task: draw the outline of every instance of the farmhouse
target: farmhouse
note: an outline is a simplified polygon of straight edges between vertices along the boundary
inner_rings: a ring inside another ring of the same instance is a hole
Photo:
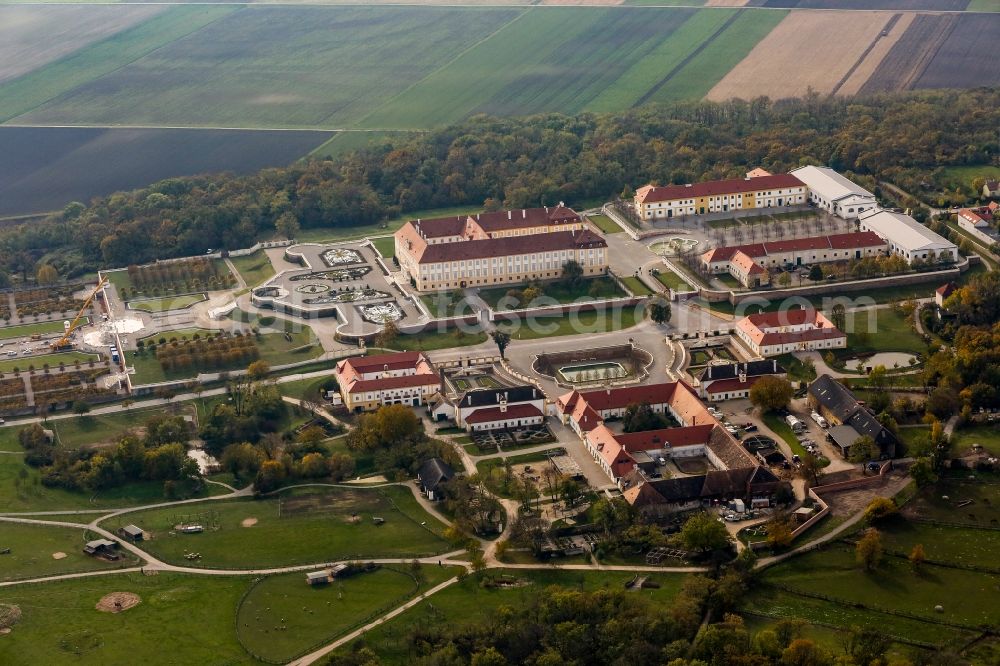
[[[434,501],[442,498],[443,484],[454,478],[455,473],[452,467],[439,458],[434,457],[429,459],[422,464],[418,471],[418,481],[422,492],[426,495],[429,500]]]
[[[938,308],[944,308],[944,303],[959,287],[953,282],[948,282],[935,290],[935,303]]]
[[[960,227],[977,239],[985,243],[989,246],[1000,241],[1000,233],[997,232],[992,223],[993,209],[989,205],[980,208],[962,209],[956,215],[957,222]]]
[[[887,242],[891,253],[901,256],[910,264],[922,262],[953,262],[958,260],[957,246],[907,215],[880,209],[875,209],[862,214],[859,218],[860,231],[871,231],[877,234]]]
[[[488,285],[560,278],[563,265],[570,260],[578,262],[584,268],[584,275],[602,274],[607,270],[606,241],[589,228],[580,216],[561,204],[553,208],[539,208],[478,214],[474,216],[409,221],[395,235],[395,255],[401,267],[418,291],[464,288],[471,285]]]
[[[745,288],[754,288],[768,285],[770,275],[768,271],[755,262],[753,258],[741,251],[737,251],[733,256],[729,263],[729,273],[739,281]]]
[[[750,315],[740,320],[734,329],[737,339],[758,356],[768,357],[796,351],[829,349],[846,347],[847,335],[838,329],[820,311],[811,309],[791,310]]]
[[[354,357],[338,362],[335,371],[335,376],[339,384],[345,406],[356,412],[373,410],[385,405],[397,404],[419,406],[441,389],[441,379],[428,358],[422,352],[398,352],[387,354]]]
[[[889,246],[880,236],[872,232],[857,232],[714,248],[701,255],[702,266],[711,273],[723,273],[728,272],[736,277],[746,286],[751,286],[739,277],[745,270],[733,270],[738,255],[745,255],[762,268],[774,268],[843,261],[881,255],[889,252]]]
[[[713,402],[725,400],[745,398],[749,396],[750,389],[761,377],[768,376],[785,377],[786,371],[775,359],[740,363],[732,363],[720,365],[708,365],[700,376],[699,395],[703,398]]]
[[[568,424],[582,437],[609,418],[621,418],[629,406],[635,404],[648,404],[654,413],[669,415],[684,426],[701,425],[715,422],[692,388],[682,382],[674,382],[608,389],[585,392],[572,391],[559,397],[556,402],[556,408],[564,424]]]
[[[1000,180],[992,179],[987,179],[984,184],[982,193],[984,198],[1000,198]]]
[[[682,185],[658,186],[647,185],[638,189],[634,198],[635,211],[642,220],[667,219],[681,216],[806,204],[808,193],[806,187],[800,180],[790,174],[766,175],[752,177],[748,174],[748,178],[705,182]]]
[[[790,172],[808,187],[810,202],[832,214],[845,219],[855,219],[863,212],[873,210],[877,204],[875,195],[828,167],[804,166]]]
[[[861,436],[870,436],[880,450],[882,458],[893,458],[895,454],[897,440],[891,431],[884,427],[872,413],[858,401],[848,388],[828,375],[824,374],[815,380],[808,388],[809,404],[821,414],[831,425],[828,436],[832,443],[838,446],[845,457],[849,456],[851,447]]]
[[[545,396],[537,387],[525,385],[500,389],[478,389],[466,392],[455,406],[455,418],[456,424],[470,431],[482,431],[517,428],[542,424],[544,422]]]

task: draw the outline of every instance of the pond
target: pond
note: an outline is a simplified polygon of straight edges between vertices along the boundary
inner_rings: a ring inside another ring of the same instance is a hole
[[[875,367],[882,365],[888,370],[892,370],[895,368],[903,369],[911,367],[911,359],[916,359],[915,355],[903,352],[879,352],[863,360],[866,372],[870,372]],[[846,362],[846,367],[852,369],[856,366],[859,359],[855,357],[850,359]]]
[[[624,377],[629,374],[625,367],[620,363],[614,362],[597,362],[595,363],[571,365],[559,368],[558,372],[567,382],[575,383],[608,379],[616,379]]]
[[[659,255],[675,255],[690,251],[697,247],[699,241],[691,238],[677,237],[672,237],[668,239],[655,242],[648,246],[650,251]]]

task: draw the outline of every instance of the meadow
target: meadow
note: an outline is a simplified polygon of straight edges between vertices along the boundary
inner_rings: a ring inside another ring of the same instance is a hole
[[[49,321],[45,322],[31,323],[4,327],[0,327],[0,340],[7,340],[15,338],[27,338],[33,335],[38,334],[43,335],[57,333],[62,333],[64,330],[64,325],[62,321]]]
[[[0,664],[56,664],[161,663],[166,650],[175,663],[218,663],[241,664],[259,663],[249,657],[239,644],[234,627],[234,611],[251,581],[246,577],[191,576],[162,572],[153,577],[134,573],[34,584],[25,584],[0,589],[0,603],[17,605],[23,617],[0,642]],[[120,591],[132,592],[141,598],[140,604],[121,614],[99,612],[94,606],[104,595]]]
[[[10,548],[10,553],[3,556],[0,580],[5,581],[102,569],[111,569],[137,565],[137,559],[124,550],[122,559],[115,562],[90,557],[82,552],[83,545],[90,539],[98,538],[97,534],[86,530],[63,527],[22,524],[1,523],[0,548]],[[70,521],[86,523],[91,518],[80,516]]]
[[[503,324],[499,324],[498,328],[507,332],[516,340],[523,340],[572,335],[601,333],[631,328],[642,321],[645,315],[643,305],[633,307],[611,308],[601,311],[590,310],[553,316],[529,316],[526,320]]]
[[[25,372],[31,367],[40,370],[47,365],[51,368],[57,368],[60,363],[72,365],[79,361],[83,363],[92,360],[96,361],[101,358],[96,354],[90,354],[74,351],[60,352],[14,358],[3,357],[0,361],[0,373],[12,372],[15,368]]]
[[[159,298],[145,298],[130,301],[128,305],[129,309],[155,313],[189,308],[195,304],[207,300],[207,296],[203,293],[187,294],[179,296]]]
[[[237,271],[248,287],[254,287],[261,284],[275,274],[274,267],[265,251],[260,250],[252,254],[238,257],[231,257],[230,261]]]
[[[153,538],[144,543],[149,552],[168,562],[193,566],[231,568],[275,566],[379,557],[408,558],[438,554],[447,550],[447,543],[419,523],[435,520],[402,495],[411,493],[405,488],[387,490],[328,488],[313,488],[284,492],[280,499],[219,501],[129,513],[111,519],[102,526],[113,530],[126,524],[134,523],[151,532]],[[199,534],[175,533],[174,526],[181,523],[201,523],[206,530]],[[184,555],[191,552],[200,553],[200,558],[190,562]],[[375,525],[374,517],[384,518],[385,524]],[[405,512],[393,504],[398,498]],[[246,526],[251,519],[257,519],[251,526]]]

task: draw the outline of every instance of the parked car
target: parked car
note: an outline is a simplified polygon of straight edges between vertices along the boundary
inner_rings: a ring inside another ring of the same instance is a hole
[[[749,423],[746,423],[742,426],[744,431],[749,432],[755,432],[759,429],[758,428],[755,424],[751,423],[747,422]]]
[[[730,433],[732,435],[737,436],[739,435],[739,431],[737,427],[730,425],[726,425],[728,426],[725,426],[726,431]]]

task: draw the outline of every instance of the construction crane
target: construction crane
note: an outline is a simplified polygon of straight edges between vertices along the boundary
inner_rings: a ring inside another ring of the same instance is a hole
[[[51,348],[55,351],[67,348],[71,346],[69,340],[71,335],[78,326],[80,321],[83,317],[86,310],[91,304],[93,300],[108,282],[107,278],[102,276],[98,284],[86,299],[84,303],[76,315],[66,328],[63,336],[51,344]]]

